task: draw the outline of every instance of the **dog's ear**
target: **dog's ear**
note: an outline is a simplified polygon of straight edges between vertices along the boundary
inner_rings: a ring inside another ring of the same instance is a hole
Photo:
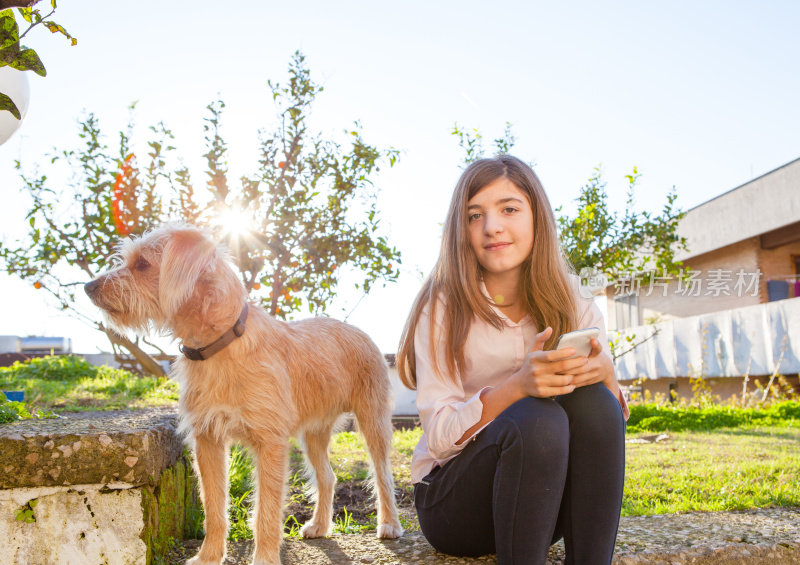
[[[214,268],[214,263],[217,257],[217,245],[200,230],[191,228],[181,228],[173,231],[164,245],[161,259],[159,281],[159,300],[164,314],[168,317],[174,316],[178,310],[191,296],[199,279],[203,273]]]

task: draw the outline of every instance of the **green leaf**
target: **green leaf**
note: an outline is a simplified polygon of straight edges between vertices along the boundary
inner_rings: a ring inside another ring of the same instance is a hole
[[[6,110],[10,112],[17,120],[21,120],[21,115],[19,110],[11,99],[6,95],[0,92],[0,111]]]
[[[29,23],[32,23],[31,8],[19,8],[18,11],[25,21]]]
[[[19,30],[12,11],[10,10],[0,12],[0,49],[2,49],[19,42]]]
[[[37,53],[33,49],[23,48],[12,61],[8,62],[9,66],[18,70],[23,71],[31,70],[42,77],[46,76],[46,71],[44,66]]]

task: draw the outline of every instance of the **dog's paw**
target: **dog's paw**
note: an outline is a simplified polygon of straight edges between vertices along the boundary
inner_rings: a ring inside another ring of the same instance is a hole
[[[273,560],[263,559],[256,557],[254,557],[254,558],[251,565],[281,565],[279,557],[277,560]]]
[[[300,535],[304,538],[319,538],[328,536],[333,526],[329,523],[325,524],[311,521],[304,524],[300,530]]]
[[[205,560],[201,559],[198,555],[186,561],[186,565],[221,565],[222,560]]]
[[[401,527],[399,523],[395,522],[396,523],[382,524],[378,525],[377,532],[377,537],[383,539],[393,539],[398,538],[402,536],[404,532],[403,528]]]

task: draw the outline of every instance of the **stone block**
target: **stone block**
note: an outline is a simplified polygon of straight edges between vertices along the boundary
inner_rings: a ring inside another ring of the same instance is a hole
[[[133,412],[125,411],[84,413],[56,419],[20,421],[0,426],[0,489],[81,484],[126,485],[156,484],[162,471],[175,462],[183,451],[183,444],[176,431],[177,410],[170,408]]]
[[[181,539],[190,523],[194,523],[199,512],[190,462],[177,431],[177,412],[171,408],[129,412],[96,412],[49,420],[17,422],[0,426],[0,562],[22,565],[148,565],[168,548],[171,538]]]

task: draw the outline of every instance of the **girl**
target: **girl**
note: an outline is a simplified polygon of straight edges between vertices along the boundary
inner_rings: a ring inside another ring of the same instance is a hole
[[[444,228],[439,259],[416,299],[401,338],[397,367],[405,385],[417,391],[417,404],[424,432],[411,461],[415,503],[422,532],[437,551],[469,557],[497,553],[498,564],[544,564],[549,546],[564,536],[568,565],[611,563],[623,493],[625,421],[629,411],[618,386],[600,311],[590,298],[580,296],[578,278],[571,273],[562,254],[551,206],[535,173],[518,158],[503,155],[474,162],[464,171],[455,189]],[[551,350],[560,334],[594,325],[602,330],[588,357],[574,357],[575,349]]]

